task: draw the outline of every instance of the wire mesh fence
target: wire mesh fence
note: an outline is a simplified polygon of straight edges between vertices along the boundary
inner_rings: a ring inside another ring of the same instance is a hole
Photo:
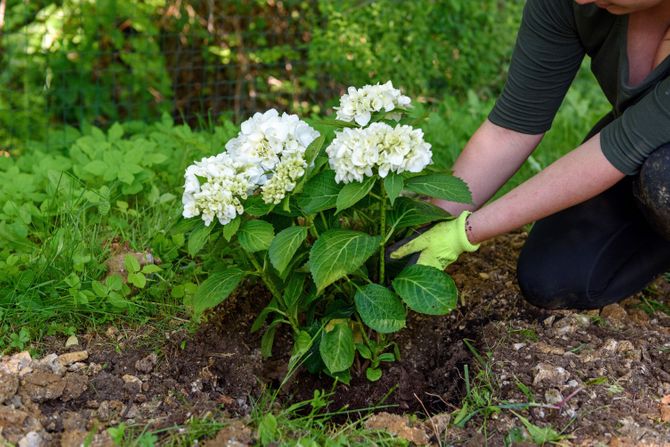
[[[222,114],[237,120],[254,111],[271,106],[292,110],[321,99],[307,84],[317,77],[306,64],[306,44],[318,18],[312,2],[197,1],[141,2],[119,0],[42,2],[2,0],[2,23],[0,83],[0,112],[4,145],[9,146],[19,140],[43,135],[51,126],[87,122],[104,127],[117,120],[154,120],[164,113],[191,124],[216,119]]]
[[[116,121],[153,121],[165,114],[192,125],[208,125],[224,117],[238,122],[254,112],[272,107],[299,113],[322,112],[324,103],[338,95],[346,85],[392,80],[410,93],[436,97],[447,91],[457,94],[501,81],[500,60],[509,54],[510,33],[501,28],[501,18],[515,16],[523,0],[471,2],[456,0],[379,1],[337,0],[0,0],[0,149],[12,151],[30,139],[53,140],[63,135],[53,129],[89,123],[104,128]],[[476,50],[470,43],[496,35],[496,46],[471,59],[468,54]]]

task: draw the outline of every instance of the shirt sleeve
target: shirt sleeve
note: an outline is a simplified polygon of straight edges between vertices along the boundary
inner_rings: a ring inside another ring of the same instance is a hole
[[[622,115],[604,128],[601,132],[601,147],[604,155],[616,168],[625,174],[630,175],[636,174],[648,156],[660,146],[670,142],[670,76],[659,83],[639,101],[625,110]]]
[[[558,109],[583,60],[585,52],[578,35],[573,10],[573,0],[528,0],[525,6],[521,25],[518,33],[507,80],[502,93],[489,116],[491,122],[505,128],[528,134],[539,134],[549,130]]]

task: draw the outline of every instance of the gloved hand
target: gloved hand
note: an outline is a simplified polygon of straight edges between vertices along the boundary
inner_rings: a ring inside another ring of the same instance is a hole
[[[466,219],[472,213],[465,211],[456,219],[439,223],[412,240],[399,247],[390,254],[391,259],[399,259],[413,253],[421,252],[416,263],[433,267],[442,270],[455,261],[462,252],[474,252],[479,248],[479,244],[470,243],[466,234]]]

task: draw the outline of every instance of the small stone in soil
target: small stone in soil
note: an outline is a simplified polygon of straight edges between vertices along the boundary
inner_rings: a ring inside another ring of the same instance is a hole
[[[88,351],[77,351],[76,352],[66,353],[58,356],[58,361],[64,366],[68,366],[72,364],[77,362],[81,362],[88,359]]]
[[[549,404],[554,405],[552,404],[557,404],[562,401],[563,401],[563,397],[561,393],[558,389],[552,388],[551,388],[545,391],[545,401]]]
[[[413,443],[418,446],[429,444],[429,438],[425,430],[421,427],[413,427],[407,416],[396,415],[383,412],[374,415],[365,421],[365,426],[369,429],[381,429],[398,437]]]
[[[122,379],[124,383],[124,389],[131,394],[139,394],[142,390],[142,382],[138,377],[131,375],[127,374],[122,376]]]
[[[560,366],[557,367],[548,363],[539,363],[534,369],[536,374],[533,380],[533,385],[537,385],[543,382],[545,382],[551,385],[561,385],[565,383],[571,374]]]
[[[12,398],[16,393],[18,389],[19,383],[18,377],[15,375],[11,375],[5,372],[0,371],[0,404]]]
[[[600,316],[608,320],[612,324],[616,326],[621,326],[628,319],[628,315],[624,308],[617,304],[611,304],[604,307],[601,311]]]
[[[150,373],[154,368],[157,363],[158,359],[156,353],[152,353],[139,360],[135,364],[135,369],[143,373]]]
[[[65,343],[65,347],[68,348],[74,346],[78,346],[79,344],[78,338],[74,335],[72,335],[68,337]]]
[[[21,447],[43,447],[46,443],[41,434],[35,431],[32,431],[28,433],[19,441],[18,446]]]
[[[34,402],[42,402],[60,397],[63,393],[66,383],[60,376],[49,372],[40,371],[36,371],[25,376],[22,381],[21,388]]]

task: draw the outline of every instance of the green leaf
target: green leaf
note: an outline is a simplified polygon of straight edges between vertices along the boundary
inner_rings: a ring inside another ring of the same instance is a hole
[[[314,124],[318,125],[335,127],[340,128],[354,128],[359,126],[355,123],[331,118],[322,118],[317,120],[313,120]]]
[[[276,418],[270,413],[266,413],[261,420],[259,425],[258,432],[258,437],[262,446],[266,446],[277,440],[277,429],[278,427]]]
[[[541,445],[558,442],[566,436],[560,434],[550,426],[540,427],[532,423],[524,417],[513,411],[511,412],[518,417],[530,435],[534,444]]]
[[[255,333],[263,327],[268,316],[272,313],[278,311],[278,304],[277,299],[273,297],[267,306],[263,308],[253,322],[249,332]]]
[[[236,288],[245,275],[243,271],[237,268],[230,268],[221,272],[215,273],[209,276],[198,288],[193,298],[193,309],[195,314],[199,315],[206,310],[214,307],[225,300]]]
[[[330,331],[324,330],[322,333],[319,349],[323,361],[330,373],[335,373],[349,369],[353,363],[354,359],[355,349],[353,341],[353,334],[345,319],[335,323]],[[332,319],[328,326],[332,325]]]
[[[301,273],[294,273],[290,278],[284,289],[283,296],[284,302],[288,311],[291,313],[296,313],[300,299],[304,291],[304,282],[306,275]]]
[[[120,293],[112,291],[109,294],[107,301],[110,305],[118,309],[126,309],[131,305],[130,301],[126,300]]]
[[[457,177],[446,174],[429,174],[408,179],[405,183],[405,188],[414,192],[432,197],[455,202],[466,203],[472,203],[472,199],[471,194],[467,185],[464,181]]]
[[[124,130],[122,125],[118,123],[115,123],[109,128],[108,133],[108,140],[109,142],[113,142],[121,139],[124,133]]]
[[[99,281],[93,281],[91,284],[93,292],[99,297],[105,297],[108,295],[109,289]]]
[[[105,279],[105,284],[109,289],[110,290],[114,291],[118,291],[122,289],[123,285],[123,281],[122,277],[118,274],[112,274]]]
[[[241,224],[240,228],[237,235],[240,244],[244,250],[250,253],[266,250],[269,248],[274,237],[274,230],[271,224],[265,221],[259,220],[250,220]]]
[[[272,349],[278,325],[276,322],[273,322],[264,333],[261,339],[261,353],[263,357],[267,358],[272,355]]]
[[[135,286],[136,287],[142,289],[146,286],[146,278],[144,274],[137,272],[133,272],[135,273],[129,273],[128,276],[128,282]]]
[[[167,160],[168,160],[168,158],[165,154],[159,153],[152,153],[144,157],[144,160],[145,164],[152,165],[161,164]]]
[[[307,148],[305,152],[304,157],[308,165],[312,164],[320,152],[324,144],[325,140],[325,135],[321,135],[312,142]]]
[[[312,337],[307,331],[302,330],[296,335],[294,335],[293,355],[301,356],[307,353],[311,349],[312,345]]]
[[[227,224],[223,226],[223,235],[225,239],[228,243],[237,232],[241,224],[241,220],[239,216],[238,216]]]
[[[335,182],[335,173],[331,170],[325,170],[315,176],[306,183],[304,187],[304,192],[297,197],[298,204],[306,214],[312,214],[335,207],[337,203],[337,198],[342,186]]]
[[[390,352],[386,352],[388,353],[384,353],[380,354],[378,358],[380,362],[392,362],[396,360],[396,358],[394,354]]]
[[[359,353],[361,357],[368,360],[372,359],[372,353],[370,349],[364,344],[361,343],[356,345],[356,349]]]
[[[129,254],[124,256],[124,265],[127,271],[128,272],[132,273],[139,272],[141,267],[140,266],[138,259],[133,255]]]
[[[393,206],[395,201],[398,197],[404,187],[404,180],[402,176],[393,172],[389,172],[387,176],[384,180],[384,186],[387,196],[388,196],[392,206]]]
[[[261,217],[268,214],[273,208],[274,204],[270,203],[266,204],[260,195],[256,195],[248,198],[244,205],[244,211],[249,215],[257,217]]]
[[[271,263],[279,273],[281,275],[287,267],[295,254],[307,236],[307,228],[300,226],[293,226],[285,229],[278,233],[271,242],[268,253]]]
[[[310,249],[309,265],[311,273],[319,293],[329,285],[357,269],[379,248],[380,236],[370,236],[365,233],[355,231],[335,229],[324,232]]]
[[[377,284],[370,284],[357,290],[354,298],[357,310],[363,321],[367,326],[380,333],[390,333],[395,332],[405,327],[406,311],[404,306],[400,298],[387,288]]]
[[[147,264],[141,269],[142,273],[147,274],[151,274],[160,272],[162,270],[158,265],[154,264]]]
[[[337,209],[336,214],[352,206],[369,194],[375,183],[376,179],[375,177],[368,177],[362,182],[354,182],[346,184],[344,186],[340,191],[337,197],[336,203]]]
[[[392,210],[388,216],[388,221],[391,225],[395,225],[395,229],[401,229],[409,227],[421,225],[435,221],[448,219],[451,216],[444,210],[427,202],[419,201],[404,197],[399,197],[396,202]]]
[[[405,268],[392,282],[393,287],[407,305],[413,310],[417,312],[432,315],[443,315],[454,309],[457,303],[457,289],[452,279],[444,272],[432,267],[417,264]]]
[[[347,370],[335,373],[330,373],[329,375],[338,381],[347,385],[350,385],[351,379],[351,375],[349,370],[347,368]]]
[[[94,175],[98,176],[102,176],[110,167],[103,161],[99,160],[93,160],[84,166],[84,170]]]
[[[188,241],[187,250],[190,256],[193,257],[197,255],[208,241],[209,237],[214,225],[208,226],[200,226],[190,233]]]
[[[378,380],[382,377],[382,372],[380,368],[376,368],[368,367],[366,370],[366,377],[370,382],[374,382]]]

